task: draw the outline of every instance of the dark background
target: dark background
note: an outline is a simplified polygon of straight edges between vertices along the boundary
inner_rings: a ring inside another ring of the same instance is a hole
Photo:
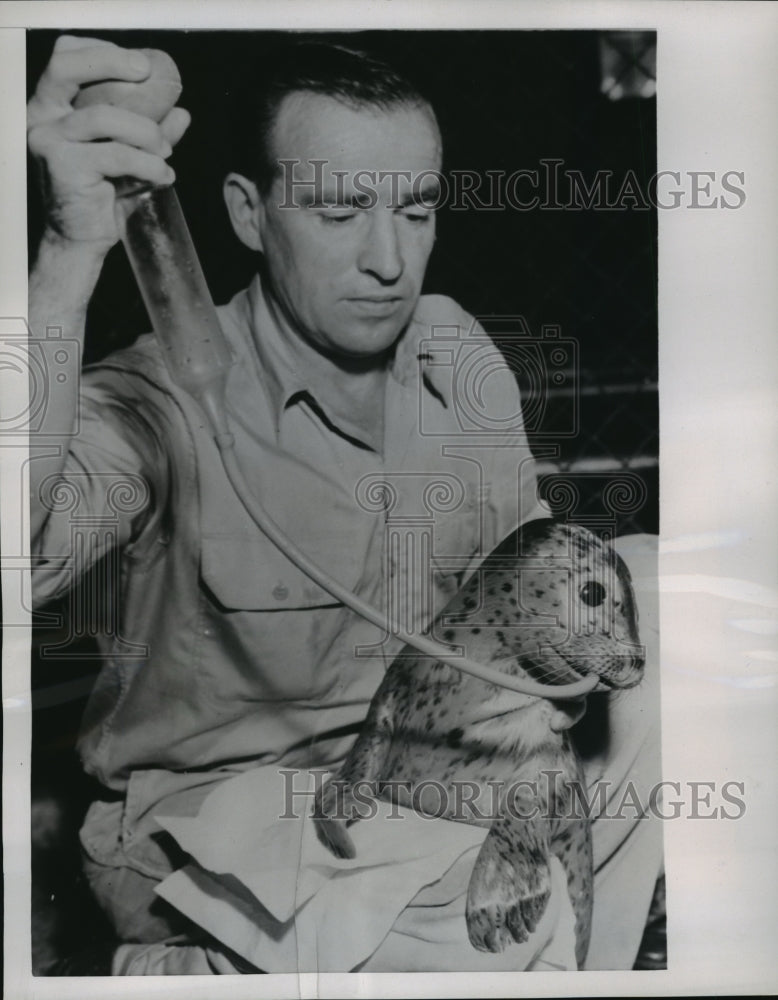
[[[578,507],[559,511],[575,519],[596,515],[607,476],[585,476],[576,470],[582,458],[606,461],[609,473],[637,466],[645,496],[617,514],[617,531],[658,531],[657,420],[656,212],[652,210],[453,210],[445,206],[439,213],[437,239],[424,290],[450,295],[495,333],[516,327],[487,317],[523,315],[533,336],[540,337],[543,324],[555,324],[578,344],[577,396],[580,432],[567,436],[571,400],[550,387],[521,387],[544,395],[537,447],[553,442],[560,449],[553,466],[574,479],[584,497]],[[453,32],[374,31],[319,35],[385,55],[418,84],[437,110],[444,138],[444,171],[542,170],[541,159],[563,159],[563,170],[579,170],[589,182],[597,171],[612,170],[614,193],[631,170],[645,193],[656,168],[656,102],[652,97],[611,101],[600,92],[599,32]],[[230,108],[252,70],[279,41],[275,32],[131,32],[99,32],[120,45],[162,48],[174,57],[185,85],[180,103],[192,112],[194,122],[173,155],[178,192],[214,298],[223,303],[250,281],[256,262],[231,231],[221,194],[222,178],[234,165]],[[150,326],[121,247],[110,253],[90,309],[86,354],[89,361],[125,344]],[[32,87],[46,63],[57,32],[29,32],[28,83]],[[41,223],[37,190],[30,184],[29,211],[32,249]]]
[[[553,436],[568,429],[571,398],[546,385],[542,420],[531,440],[538,451],[551,443],[558,453],[541,464],[543,490],[563,500],[558,512],[596,527],[601,516],[614,517],[603,505],[603,490],[627,475],[637,492],[614,516],[617,532],[658,531],[658,474],[656,214],[653,210],[454,211],[445,207],[439,212],[438,235],[424,290],[450,295],[494,332],[511,362],[510,329],[517,325],[489,317],[522,316],[535,337],[549,323],[578,344],[578,371],[573,373],[580,425],[577,434]],[[414,80],[436,108],[444,138],[444,171],[540,169],[540,160],[556,158],[591,181],[596,170],[612,170],[617,184],[632,169],[645,192],[656,167],[656,103],[651,97],[611,101],[601,93],[598,32],[379,32],[322,35],[384,55]],[[232,167],[229,106],[249,71],[278,40],[270,32],[132,32],[94,32],[125,46],[163,48],[177,61],[185,87],[180,103],[192,112],[193,123],[174,155],[178,192],[215,301],[222,302],[249,283],[256,261],[231,232],[221,195],[222,176]],[[38,912],[46,923],[63,897],[82,902],[79,921],[58,931],[64,951],[101,932],[99,920],[92,922],[78,882],[74,834],[92,790],[77,768],[73,747],[79,717],[98,665],[88,627],[73,637],[71,607],[67,601],[47,610],[59,616],[60,627],[37,627],[33,647],[33,802],[55,804],[70,836],[56,851],[34,854]],[[90,361],[130,342],[150,326],[121,247],[110,253],[89,310],[86,355]],[[28,32],[28,88],[33,89],[59,32]],[[42,226],[40,200],[31,174],[28,201],[31,255]],[[580,499],[564,504],[569,491],[554,492],[559,482],[575,485]],[[47,653],[47,646],[69,641],[65,656]]]

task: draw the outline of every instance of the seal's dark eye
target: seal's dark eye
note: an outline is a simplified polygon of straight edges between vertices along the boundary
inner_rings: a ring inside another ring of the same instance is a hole
[[[580,596],[583,602],[592,607],[600,606],[604,601],[606,597],[606,591],[602,584],[596,581],[589,581],[582,586],[580,592]]]

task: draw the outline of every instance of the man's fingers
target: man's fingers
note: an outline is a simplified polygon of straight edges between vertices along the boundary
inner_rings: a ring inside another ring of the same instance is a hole
[[[175,146],[179,141],[188,128],[191,121],[191,116],[184,108],[174,107],[165,117],[160,123],[159,127],[171,146]]]
[[[96,105],[91,107],[76,111],[60,120],[53,126],[63,138],[71,141],[114,140],[166,158],[172,153],[172,146],[158,124],[146,117],[121,108],[110,107],[106,105]]]
[[[101,80],[112,79],[135,82],[146,79],[152,69],[149,60],[141,51],[127,50],[108,42],[97,42],[87,46],[72,47],[55,45],[51,59],[36,88],[35,98],[44,105],[69,106],[76,95],[81,85]]]
[[[129,176],[158,185],[168,185],[174,183],[175,173],[162,158],[128,146],[113,142],[107,142],[96,145],[91,162],[102,176],[113,178]]]
[[[77,36],[62,34],[56,40],[52,51],[56,52],[70,50],[75,50],[92,46],[109,46],[114,44],[103,39],[84,36]]]
[[[30,134],[30,149],[49,164],[50,171],[61,187],[76,190],[73,180],[78,179],[78,189],[83,190],[104,179],[128,176],[157,185],[170,185],[176,176],[161,156],[115,141],[92,143],[52,141],[45,126]]]

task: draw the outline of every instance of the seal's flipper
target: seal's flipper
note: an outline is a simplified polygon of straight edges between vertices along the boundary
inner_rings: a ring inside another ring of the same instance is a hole
[[[325,784],[316,795],[313,816],[318,838],[337,857],[343,859],[353,859],[356,855],[356,849],[352,839],[346,829],[346,823],[349,816],[352,799],[349,787],[335,780]]]
[[[576,940],[576,956],[579,968],[582,968],[587,953],[591,931],[593,900],[593,865],[591,836],[587,819],[583,816],[577,817],[571,815],[554,824],[554,831],[551,841],[551,851],[557,856],[566,872],[568,891],[575,916]]]
[[[375,696],[360,736],[346,758],[337,776],[348,783],[365,782],[376,786],[384,776],[385,768],[395,729],[395,698],[392,690],[382,693],[383,684]]]
[[[377,796],[394,730],[393,722],[394,700],[391,693],[382,699],[380,687],[372,704],[361,735],[353,747],[336,776],[325,783],[316,796],[313,816],[319,839],[339,858],[352,858],[356,857],[356,849],[346,827],[361,817],[360,805],[364,807],[368,798]],[[360,799],[355,798],[352,785],[359,783]]]
[[[478,855],[469,883],[466,912],[469,939],[476,949],[489,952],[502,952],[511,942],[524,943],[544,913],[550,894],[551,880],[548,862],[547,829],[545,820],[508,815],[494,821]]]

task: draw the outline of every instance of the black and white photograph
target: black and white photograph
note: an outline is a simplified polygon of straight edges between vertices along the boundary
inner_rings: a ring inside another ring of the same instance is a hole
[[[429,995],[657,995],[718,982],[705,948],[730,969],[736,993],[766,982],[768,902],[753,895],[776,865],[764,823],[775,811],[752,776],[772,724],[778,600],[773,521],[758,538],[741,502],[744,467],[767,520],[770,470],[753,463],[768,442],[771,356],[763,333],[755,334],[751,362],[724,377],[725,334],[686,321],[679,301],[716,316],[684,237],[686,219],[715,261],[748,212],[775,222],[776,197],[725,130],[721,157],[691,143],[662,99],[665,74],[675,94],[691,53],[647,6],[604,5],[604,17],[522,17],[435,18],[290,18],[283,4],[249,6],[253,18],[197,21],[174,3],[170,17],[85,18],[83,6],[66,4],[12,34],[25,82],[17,212],[27,244],[26,304],[3,309],[0,365],[9,391],[0,421],[4,497],[3,548],[5,758],[21,753],[12,788],[24,805],[3,842],[24,867],[5,883],[25,919],[11,996],[113,995],[104,977],[158,977],[187,995],[221,996],[218,976],[230,976],[235,996],[406,996],[419,981]],[[749,243],[730,280],[764,288],[744,262],[759,257]],[[146,996],[143,979],[124,981],[125,996]]]

